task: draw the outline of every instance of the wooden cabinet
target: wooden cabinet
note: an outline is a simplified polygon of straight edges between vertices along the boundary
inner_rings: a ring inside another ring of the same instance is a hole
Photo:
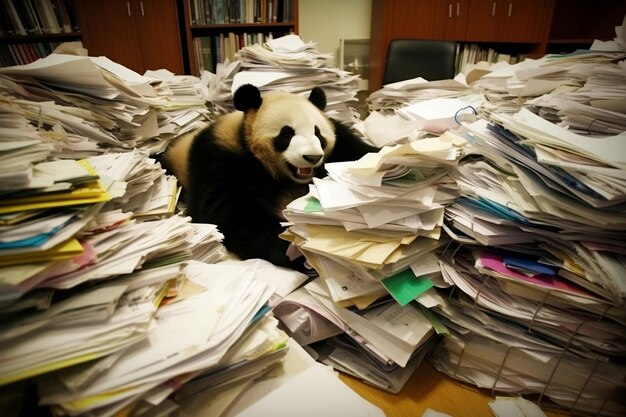
[[[83,43],[90,56],[104,56],[141,74],[148,70],[166,69],[176,74],[184,74],[180,28],[178,21],[178,10],[176,0],[110,0],[106,1],[74,0],[79,21],[81,25]]]
[[[614,27],[620,25],[626,13],[626,1],[619,0],[410,0],[372,0],[372,8],[370,41],[369,84],[370,92],[381,89],[388,45],[392,38],[451,40],[464,44],[475,43],[504,54],[540,57],[547,53],[570,52],[578,48],[588,48],[594,39],[609,40],[615,38]]]
[[[517,42],[540,43],[546,39],[548,32],[552,8],[551,2],[544,0],[471,0],[466,36],[460,40],[475,42]]]
[[[370,41],[369,83],[371,92],[381,87],[389,42],[395,38],[404,38],[446,40],[453,40],[461,43],[476,42],[488,43],[493,48],[503,48],[504,54],[513,51],[533,56],[543,55],[551,21],[554,0],[372,0],[372,19]]]
[[[381,13],[385,14],[385,18],[394,25],[383,23],[381,28],[396,37],[417,37],[427,39],[456,39],[465,35],[467,20],[467,6],[468,0],[458,1],[425,0],[421,1],[407,0],[393,0],[383,2],[375,2]]]
[[[298,0],[293,0],[182,0],[183,5],[186,66],[187,73],[198,75],[202,68],[215,73],[216,64],[228,58],[231,63],[237,50],[252,43],[264,43],[270,36],[276,38],[291,33],[298,33]]]
[[[615,27],[621,25],[626,13],[626,1],[620,0],[556,0],[546,48],[546,52],[553,53],[570,52],[578,48],[587,48],[595,39],[610,40],[615,37]]]

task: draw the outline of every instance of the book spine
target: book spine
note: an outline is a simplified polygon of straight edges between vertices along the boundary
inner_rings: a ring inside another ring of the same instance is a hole
[[[27,36],[27,32],[22,21],[20,16],[14,3],[14,0],[7,0],[7,11],[8,15],[13,27],[15,35]]]

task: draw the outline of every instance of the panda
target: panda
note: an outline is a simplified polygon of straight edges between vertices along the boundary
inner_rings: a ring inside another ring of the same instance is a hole
[[[276,265],[304,271],[304,257],[292,261],[286,254],[290,243],[278,236],[284,231],[282,212],[289,202],[307,193],[314,176],[325,177],[324,162],[357,160],[368,152],[377,152],[379,149],[364,142],[354,129],[329,117],[324,112],[327,97],[320,87],[313,88],[308,97],[280,91],[267,92],[262,95],[258,88],[250,84],[244,84],[234,92],[233,101],[236,111],[221,116],[209,126],[180,137],[167,148],[162,158],[163,166],[177,178],[181,185],[188,214],[193,222],[215,224],[224,236],[223,244],[229,252],[241,259],[261,258]]]

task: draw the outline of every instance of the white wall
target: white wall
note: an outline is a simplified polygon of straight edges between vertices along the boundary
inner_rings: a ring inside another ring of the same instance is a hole
[[[317,43],[317,50],[324,53],[334,53],[337,66],[339,61],[338,56],[340,44],[340,39],[369,39],[370,35],[371,13],[371,0],[299,0],[299,35],[305,42],[312,41]]]

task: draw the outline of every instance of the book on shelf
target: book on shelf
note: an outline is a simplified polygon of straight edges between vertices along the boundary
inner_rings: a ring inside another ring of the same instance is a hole
[[[291,21],[291,0],[190,0],[189,12],[192,25],[232,24],[255,23],[269,23],[286,22]]]
[[[20,16],[18,13],[17,9],[13,0],[6,0],[6,12],[9,18],[9,22],[11,23],[13,33],[9,33],[9,34],[25,36],[28,34],[24,26]]]
[[[470,64],[475,64],[483,61],[491,63],[502,62],[506,62],[510,64],[514,64],[524,59],[522,55],[516,55],[499,52],[490,47],[486,47],[475,43],[459,43],[457,46],[456,63],[455,61],[456,73],[463,72],[466,67]]]

